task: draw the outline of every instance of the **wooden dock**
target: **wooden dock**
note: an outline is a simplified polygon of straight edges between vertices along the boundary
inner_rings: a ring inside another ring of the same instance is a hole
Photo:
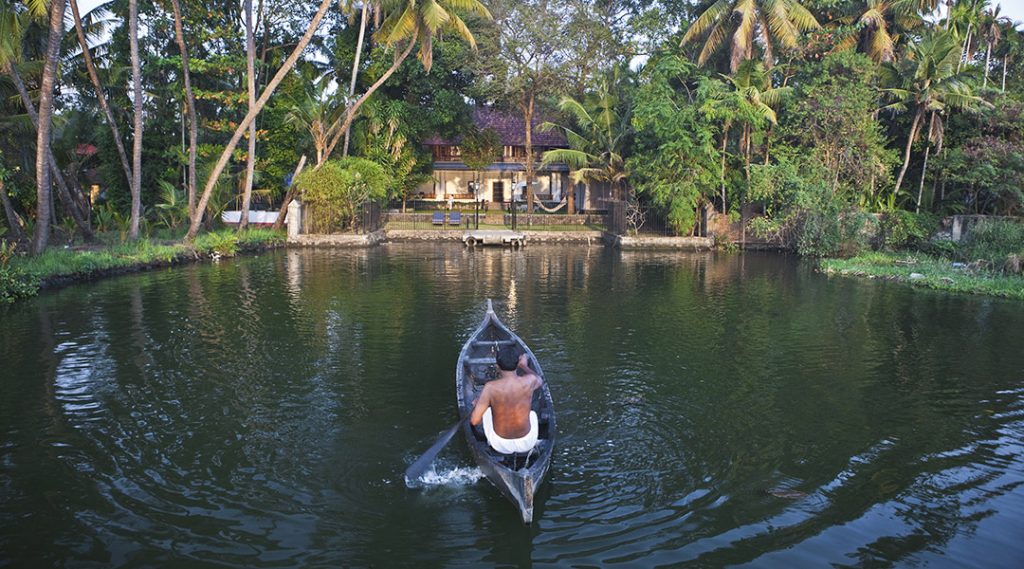
[[[527,239],[526,234],[510,230],[470,230],[463,234],[462,240],[467,246],[488,245],[506,245],[516,248],[525,246]]]

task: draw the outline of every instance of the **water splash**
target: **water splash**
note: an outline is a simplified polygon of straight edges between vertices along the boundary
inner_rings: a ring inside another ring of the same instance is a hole
[[[406,485],[410,487],[454,487],[465,486],[474,484],[484,477],[484,474],[480,468],[476,467],[454,467],[452,468],[443,468],[439,470],[432,468],[414,480],[406,479]]]

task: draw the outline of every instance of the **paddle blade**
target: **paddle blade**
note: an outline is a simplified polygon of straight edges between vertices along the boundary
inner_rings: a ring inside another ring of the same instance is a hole
[[[427,470],[441,450],[445,447],[461,426],[466,419],[462,419],[448,430],[442,434],[438,440],[421,456],[406,469],[405,473],[405,477],[407,484],[417,479]]]

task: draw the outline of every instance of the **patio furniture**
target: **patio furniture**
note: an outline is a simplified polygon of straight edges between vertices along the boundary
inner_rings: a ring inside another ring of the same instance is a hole
[[[453,211],[449,213],[449,225],[457,226],[461,224],[461,212],[457,211]]]
[[[434,212],[432,219],[432,225],[439,225],[443,226],[445,222],[445,216],[443,212]]]

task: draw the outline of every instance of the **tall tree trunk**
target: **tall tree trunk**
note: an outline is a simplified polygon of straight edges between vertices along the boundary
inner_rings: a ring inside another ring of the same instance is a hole
[[[97,74],[81,21],[77,0],[70,0],[70,7],[72,12],[77,38],[82,50],[85,66],[96,95],[98,103],[108,123],[121,164],[130,188],[133,183],[133,175],[118,127],[105,95]]]
[[[191,84],[188,53],[183,32],[183,20],[180,7],[179,0],[171,0],[175,23],[175,34],[177,43],[182,61],[182,74],[185,92],[185,101],[187,118],[189,123],[189,137],[187,187],[188,210],[190,218],[194,216],[196,204],[196,188],[197,184],[196,173],[197,149],[197,119],[194,97]]]
[[[129,238],[136,240],[139,236],[139,232],[141,213],[141,190],[143,126],[143,99],[141,81],[141,67],[138,42],[138,11],[137,0],[129,0],[129,32],[130,52],[132,71],[134,128],[133,141],[133,154],[131,196],[131,212]]]
[[[288,207],[293,199],[296,191],[295,181],[303,169],[307,159],[305,155],[302,155],[294,172],[292,178],[281,205],[278,216],[271,228],[276,231],[282,229],[284,223],[287,215]]]
[[[49,158],[50,138],[52,123],[53,101],[57,65],[60,52],[60,44],[64,29],[64,15],[65,3],[59,0],[50,2],[49,27],[47,48],[40,86],[39,120],[37,129],[35,171],[37,186],[37,217],[31,250],[34,255],[41,254],[46,248],[49,239],[52,201]]]
[[[247,228],[249,211],[250,207],[254,174],[256,145],[256,124],[253,120],[249,126],[246,173],[238,230],[242,231]],[[255,76],[255,42],[252,18],[252,0],[244,0],[246,35],[246,57],[248,101],[249,111],[252,112],[256,99]]]
[[[205,184],[204,189],[195,213],[191,220],[189,229],[186,235],[186,240],[193,240],[198,233],[203,220],[205,210],[217,181],[227,164],[243,133],[249,126],[266,103],[284,77],[291,69],[311,39],[333,0],[322,0],[317,11],[304,34],[296,45],[292,52],[272,78],[252,109],[248,112],[239,125],[217,161]]]
[[[368,18],[368,0],[364,0],[362,8],[360,28],[357,43],[350,82],[349,99],[354,96],[354,94],[360,62],[365,30]],[[351,124],[345,130],[343,149],[343,157],[347,157],[349,149]]]
[[[52,182],[57,188],[62,201],[66,206],[72,218],[86,239],[92,239],[94,234],[88,220],[88,214],[72,197],[62,173],[52,153],[52,149],[48,143],[46,149],[46,158]],[[30,98],[27,90],[13,62],[9,67],[8,72],[34,127],[38,130],[40,122],[35,107]]]
[[[987,40],[986,53],[985,66],[983,84],[983,88],[987,88],[987,84],[989,72],[990,60],[992,46],[992,42]]]
[[[923,190],[926,174],[930,152],[931,140],[932,140],[935,123],[935,111],[932,111],[932,114],[929,123],[928,133],[925,142],[926,147],[922,170],[916,202],[915,213],[920,213],[920,208],[923,194]]]
[[[969,51],[969,47],[971,40],[972,34],[971,25],[969,22],[967,29],[966,37],[962,51],[961,59],[958,62],[957,69],[957,73],[959,73],[961,69],[963,63],[965,63],[968,56]]]
[[[1008,56],[1003,56],[1003,63],[1002,84],[1001,89],[1005,94],[1006,86],[1007,66],[1007,62]]]
[[[724,217],[727,213],[726,202],[726,188],[725,183],[726,161],[726,153],[729,130],[729,125],[725,125],[723,130],[722,139],[721,157],[720,178],[720,187],[722,202],[722,214]]]
[[[324,160],[328,160],[337,145],[342,139],[344,133],[351,125],[359,108],[398,68],[408,58],[416,44],[419,32],[414,32],[405,51],[394,61],[392,65],[377,81],[346,110],[344,121],[339,125],[336,121],[328,130],[330,137],[330,141],[324,153]]]
[[[535,176],[535,171],[533,155],[532,136],[532,122],[534,111],[534,105],[535,97],[532,89],[521,104],[525,122],[525,148],[526,152],[525,173],[525,188],[527,203],[527,213],[532,215],[534,202],[533,189],[533,180]],[[530,221],[530,217],[528,217],[528,225]]]
[[[912,124],[907,143],[905,148],[903,164],[899,174],[893,191],[894,195],[898,194],[902,184],[904,177],[909,165],[912,145],[917,133],[918,127],[923,114],[923,109],[919,109],[916,113]]]

